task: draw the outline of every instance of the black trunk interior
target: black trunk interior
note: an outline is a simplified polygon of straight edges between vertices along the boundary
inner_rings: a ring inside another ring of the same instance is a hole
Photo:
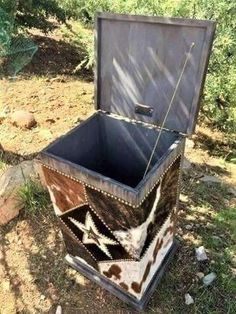
[[[71,131],[54,144],[47,149],[47,152],[88,169],[110,178],[133,188],[137,186],[142,179],[159,131],[156,129],[151,128],[138,123],[122,120],[109,115],[98,112],[93,117]],[[167,154],[172,144],[179,138],[179,134],[163,130],[157,147],[150,166],[149,170]]]

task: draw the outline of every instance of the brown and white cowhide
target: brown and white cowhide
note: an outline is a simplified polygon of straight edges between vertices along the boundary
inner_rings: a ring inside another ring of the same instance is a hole
[[[160,198],[161,192],[161,183],[157,186],[155,198],[150,212],[149,215],[145,221],[140,225],[127,230],[128,231],[120,230],[114,231],[113,233],[118,240],[134,258],[139,258],[140,256],[143,248],[147,237],[148,228],[151,223],[153,223],[155,216],[155,212]]]
[[[170,249],[173,243],[174,233],[173,235],[174,227],[174,223],[173,214],[169,216],[152,242],[141,259],[140,261],[119,261],[99,262],[98,265],[100,273],[108,278],[120,287],[127,291],[138,299],[141,299],[144,293],[155,273],[160,266],[164,258]],[[176,214],[176,209],[174,209],[174,210]]]
[[[54,209],[56,214],[59,215],[68,210],[86,203],[86,201],[83,184],[75,181],[65,176],[43,166],[42,169],[50,196],[53,204]]]

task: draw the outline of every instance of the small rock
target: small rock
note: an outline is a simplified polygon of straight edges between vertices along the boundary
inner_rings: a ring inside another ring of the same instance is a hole
[[[200,279],[201,279],[205,276],[203,272],[199,272],[195,275]]]
[[[181,193],[180,192],[180,197],[179,197],[181,202],[185,202],[184,203],[188,202],[189,198],[188,200],[188,196]]]
[[[206,254],[204,246],[200,246],[200,247],[195,249],[196,253],[197,260],[199,261],[203,261],[208,259]]]
[[[25,128],[30,129],[36,125],[37,123],[35,119],[33,114],[29,112],[21,110],[17,111],[15,111],[11,116],[11,123],[16,126],[21,128]]]
[[[56,310],[55,314],[62,314],[62,308],[59,304],[56,309]]]
[[[201,181],[209,183],[221,183],[221,180],[218,178],[214,176],[206,175],[201,178],[200,179]]]
[[[212,283],[216,278],[217,277],[215,273],[213,272],[209,274],[204,277],[203,278],[203,282],[205,286],[207,286],[211,284],[212,284]]]
[[[185,229],[190,230],[192,229],[192,225],[188,224],[190,225],[186,225],[185,228]]]
[[[185,293],[185,303],[186,305],[190,305],[194,303],[194,301],[192,297],[188,292],[186,295]]]
[[[45,295],[42,294],[40,297],[40,300],[45,300],[46,299]]]

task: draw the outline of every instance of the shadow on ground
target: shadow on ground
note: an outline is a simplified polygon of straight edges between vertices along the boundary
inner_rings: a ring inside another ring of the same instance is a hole
[[[210,156],[221,157],[228,161],[234,156],[236,156],[236,145],[235,136],[232,135],[232,139],[228,138],[225,138],[221,140],[217,139],[216,139],[212,136],[208,136],[208,135],[198,131],[197,135],[197,139],[198,139],[197,143],[197,147],[198,147],[208,152]]]
[[[34,57],[29,65],[24,68],[23,74],[29,76],[35,75],[36,76],[51,76],[66,75],[78,77],[87,81],[91,81],[93,79],[93,75],[91,71],[81,70],[78,74],[74,75],[73,72],[78,65],[82,60],[82,51],[83,47],[81,47],[81,50],[74,46],[62,40],[57,40],[51,37],[35,35],[36,36],[32,36],[32,40],[38,45],[38,50]]]
[[[7,166],[12,166],[16,165],[25,160],[30,160],[36,157],[38,153],[28,154],[24,155],[18,154],[14,152],[5,150],[4,149],[0,147],[0,162],[4,163]]]

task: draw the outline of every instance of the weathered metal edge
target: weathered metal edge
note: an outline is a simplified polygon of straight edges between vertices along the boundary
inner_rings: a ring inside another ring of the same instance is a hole
[[[160,23],[176,25],[186,25],[194,27],[206,27],[210,25],[215,23],[215,21],[204,19],[193,19],[189,18],[171,17],[162,16],[164,17],[157,16],[128,14],[120,14],[104,12],[97,12],[95,15],[95,19],[107,19],[128,21],[154,23]]]
[[[197,91],[197,93],[195,89],[195,93],[190,112],[190,117],[186,134],[190,135],[194,133],[196,126],[198,114],[200,109],[201,99],[207,72],[208,68],[209,61],[211,53],[213,42],[216,26],[216,22],[211,22],[213,23],[209,23],[206,27],[206,39],[204,44],[203,53],[201,61],[201,65],[199,66],[199,70],[200,84],[196,86]]]
[[[106,113],[97,112],[80,124],[45,148],[37,157],[37,160],[42,164],[50,167],[56,171],[60,172],[67,176],[83,182],[88,186],[100,190],[128,203],[135,206],[141,204],[142,200],[148,195],[155,186],[159,179],[164,173],[168,167],[178,156],[183,154],[185,143],[185,138],[180,135],[180,139],[176,140],[172,145],[176,144],[176,146],[169,149],[149,172],[143,180],[134,188],[132,188],[119,182],[71,162],[47,152],[49,148],[59,141],[62,137],[67,136],[89,121],[98,114],[104,114]]]
[[[160,266],[154,275],[145,292],[142,298],[139,300],[130,294],[125,292],[120,288],[108,279],[92,268],[80,262],[75,258],[71,255],[67,254],[65,258],[67,264],[73,268],[81,273],[90,280],[96,283],[100,286],[105,289],[124,302],[131,306],[137,310],[142,311],[147,305],[152,295],[160,281],[171,261],[178,248],[179,245],[176,239],[174,241],[168,253],[167,253]]]

